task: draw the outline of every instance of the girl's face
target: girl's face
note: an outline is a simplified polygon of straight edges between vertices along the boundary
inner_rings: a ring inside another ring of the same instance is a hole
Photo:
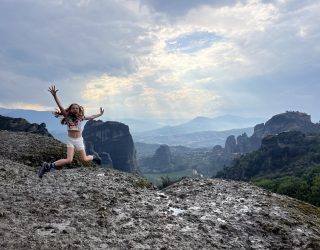
[[[70,112],[73,114],[78,114],[80,110],[78,105],[74,104],[75,105],[72,105]]]

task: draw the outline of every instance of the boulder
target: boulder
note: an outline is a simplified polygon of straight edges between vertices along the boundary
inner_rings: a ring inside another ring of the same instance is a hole
[[[107,165],[112,163],[113,168],[119,170],[132,173],[139,173],[136,161],[136,153],[132,137],[129,131],[129,127],[123,123],[111,121],[105,122],[101,121],[89,120],[84,127],[83,136],[87,152],[91,154],[97,153],[102,159],[102,164]]]

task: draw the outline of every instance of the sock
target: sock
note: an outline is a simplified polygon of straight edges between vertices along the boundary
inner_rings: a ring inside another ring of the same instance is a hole
[[[49,169],[55,169],[56,167],[55,163],[54,162],[49,164]]]
[[[99,165],[101,165],[101,158],[98,156],[94,154],[93,157],[93,162]]]

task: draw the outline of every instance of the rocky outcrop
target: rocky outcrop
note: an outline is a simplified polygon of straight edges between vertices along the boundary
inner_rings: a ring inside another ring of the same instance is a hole
[[[320,151],[320,135],[316,134],[312,135],[307,135],[299,131],[289,131],[274,135],[269,135],[263,138],[261,147],[258,150],[239,158],[232,162],[232,164],[218,173],[217,177],[221,178],[245,181],[250,181],[255,178],[259,178],[266,177],[275,179],[285,176],[302,176],[304,172],[320,164],[320,159],[319,155]]]
[[[310,133],[314,132],[316,133],[320,133],[320,125],[312,123],[310,115],[300,112],[287,112],[281,114],[275,115],[264,124],[257,124],[254,128],[254,132],[252,136],[248,137],[245,133],[237,137],[236,146],[234,144],[234,140],[232,140],[232,136],[227,139],[225,148],[226,154],[230,154],[230,150],[233,150],[233,153],[238,153],[243,154],[251,152],[256,150],[260,148],[261,144],[263,138],[269,135],[275,135],[283,132],[290,131],[299,131],[305,133]]]
[[[228,137],[225,143],[224,154],[228,155],[232,158],[233,154],[244,154],[252,152],[260,148],[261,144],[263,138],[269,135],[275,135],[283,132],[290,131],[298,131],[306,133],[320,133],[320,125],[312,123],[310,115],[304,113],[298,112],[288,112],[276,115],[275,115],[264,124],[257,124],[254,128],[254,132],[252,136],[248,137],[246,133],[238,136],[236,141],[234,136],[232,135]]]
[[[224,149],[226,154],[229,155],[233,154],[233,153],[237,152],[237,142],[234,135],[232,135],[228,137],[225,143],[225,147]]]
[[[211,162],[211,167],[216,171],[220,170],[224,167],[229,165],[233,160],[241,155],[249,153],[258,150],[261,146],[263,138],[271,135],[275,135],[283,132],[290,131],[299,131],[307,133],[315,132],[316,133],[320,133],[320,125],[312,123],[310,115],[304,113],[298,112],[287,112],[281,114],[275,115],[264,124],[257,124],[254,128],[254,132],[252,136],[248,137],[246,133],[238,136],[236,140],[234,135],[228,137],[225,143],[225,147],[217,153],[213,148],[210,164]]]
[[[210,173],[208,170],[207,175],[208,176],[213,176],[220,170],[225,166],[230,164],[232,160],[237,154],[235,153],[236,147],[235,149],[233,144],[228,144],[234,140],[230,138],[226,144],[227,152],[222,146],[218,145],[214,146],[210,154],[209,160],[210,164]],[[233,136],[229,137],[232,138],[232,137]]]
[[[147,182],[140,178],[126,173],[104,168],[89,168],[67,169],[49,172],[41,181],[36,175],[34,168],[6,159],[0,158],[0,248],[8,250],[19,249],[176,249],[285,249],[320,249],[320,209],[284,196],[274,194],[245,183],[215,179],[184,179],[160,191],[151,189]]]
[[[141,165],[141,170],[144,172],[161,172],[172,171],[173,164],[172,159],[173,161],[172,156],[170,148],[168,145],[162,144],[164,145],[160,145],[152,157],[146,157],[140,161]]]
[[[260,124],[256,126],[254,132],[254,136],[262,138],[269,135],[273,135],[288,131],[299,131],[305,133],[310,133],[314,132],[319,133],[320,131],[320,125],[312,123],[311,116],[305,113],[299,112],[288,111],[285,113],[279,114],[274,116],[264,124]]]
[[[305,134],[299,131],[289,131],[274,135],[269,135],[263,138],[261,147],[256,151],[250,153],[236,159],[228,166],[221,171],[217,173],[216,177],[227,179],[246,181],[250,182],[275,192],[288,195],[295,198],[308,202],[320,207],[320,183],[319,179],[320,167],[320,134]]]
[[[170,149],[168,145],[161,145],[156,151],[153,157],[152,156],[152,161],[154,165],[160,168],[162,167],[160,166],[167,166],[171,164],[172,158]]]
[[[138,169],[136,161],[136,153],[132,137],[129,131],[129,127],[123,123],[107,121],[107,122],[91,120],[86,123],[84,128],[83,135],[86,147],[87,152],[91,154],[97,153],[102,159],[103,166],[107,164],[112,165],[114,169],[132,173],[137,173]]]
[[[0,129],[0,156],[4,157],[29,166],[37,167],[41,165],[43,161],[49,162],[53,162],[62,158],[66,158],[67,149],[66,145],[55,139],[50,137],[32,133],[26,132],[19,132],[1,131]],[[83,165],[88,166],[94,166],[94,163],[85,163],[81,162],[78,153],[76,153],[72,164],[68,164],[67,167],[79,167]]]
[[[41,125],[34,123],[30,123],[26,120],[22,118],[16,118],[8,117],[0,115],[0,130],[14,131],[17,132],[26,132],[44,135],[44,136],[53,137],[48,131],[46,128],[46,124],[44,123],[39,124]]]

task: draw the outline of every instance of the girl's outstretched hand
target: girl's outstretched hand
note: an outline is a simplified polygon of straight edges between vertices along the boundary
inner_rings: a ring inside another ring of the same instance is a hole
[[[104,110],[101,106],[100,109],[100,117],[104,112]]]
[[[49,87],[48,91],[54,96],[56,96],[56,94],[58,90],[59,89],[56,89],[55,85],[51,85],[53,86]]]

